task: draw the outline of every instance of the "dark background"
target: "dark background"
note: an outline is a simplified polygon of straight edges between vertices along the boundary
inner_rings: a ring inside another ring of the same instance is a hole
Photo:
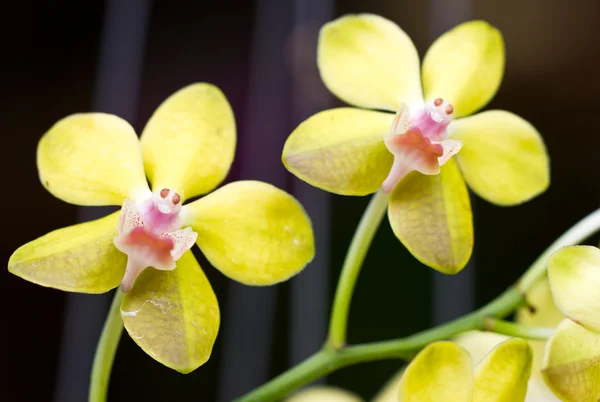
[[[269,181],[295,194],[307,206],[316,228],[318,260],[290,282],[269,288],[243,288],[230,282],[198,255],[222,306],[222,327],[210,361],[192,373],[184,376],[155,363],[124,334],[115,362],[109,395],[110,401],[226,401],[267,380],[318,348],[324,339],[331,300],[344,254],[368,198],[331,196],[297,182],[280,164],[280,153],[286,137],[297,124],[312,113],[339,104],[324,89],[315,67],[316,34],[322,23],[348,12],[375,12],[397,22],[413,39],[422,57],[433,38],[461,21],[482,17],[500,29],[506,42],[507,66],[503,84],[489,108],[507,109],[526,118],[542,132],[551,157],[551,188],[541,196],[519,207],[501,208],[475,199],[475,254],[468,268],[448,282],[451,304],[439,298],[439,276],[413,259],[395,238],[385,220],[367,258],[353,301],[349,332],[350,343],[402,337],[489,301],[513,282],[551,241],[599,204],[598,174],[600,79],[598,0],[580,0],[567,5],[561,0],[475,0],[385,1],[332,0],[183,1],[105,1],[3,2],[0,16],[2,152],[0,169],[3,174],[1,258],[5,262],[17,247],[50,231],[101,213],[69,205],[51,196],[39,185],[35,164],[36,141],[55,121],[71,113],[95,110],[115,113],[129,120],[139,132],[157,105],[174,91],[192,82],[208,81],[222,88],[235,111],[239,139],[236,162],[227,180],[258,179]],[[1,346],[0,401],[85,401],[91,359],[110,296],[68,296],[63,292],[39,287],[0,270]],[[401,364],[396,360],[347,367],[326,380],[370,398]]]

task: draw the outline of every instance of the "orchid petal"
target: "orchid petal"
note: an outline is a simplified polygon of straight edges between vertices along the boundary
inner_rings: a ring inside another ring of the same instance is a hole
[[[408,36],[394,23],[380,16],[369,14],[343,16],[325,25],[321,30],[319,38],[317,62],[323,81],[330,91],[349,104],[365,108],[395,111],[404,102],[410,103],[422,101],[418,54],[414,45]]]
[[[239,282],[250,285],[269,285],[283,281],[300,272],[314,256],[314,239],[310,220],[297,200],[287,193],[269,184],[256,181],[237,181],[224,186],[207,196],[184,206],[181,213],[184,225],[191,225],[198,235],[197,243],[211,264],[227,276]]]
[[[542,374],[546,383],[555,394],[563,401],[576,402],[596,402],[600,397],[600,334],[591,331],[566,318],[558,327],[554,335],[549,339],[543,364]]]
[[[530,345],[524,339],[513,338],[501,343],[492,350],[477,367],[474,378],[474,391],[473,400],[479,402],[523,402],[526,396],[528,380],[530,376],[533,357],[533,352]]]
[[[473,230],[472,215],[468,191],[455,162],[451,160],[442,167],[439,175],[430,176],[414,172],[406,176],[396,187],[391,196],[388,212],[389,221],[396,236],[419,261],[445,274],[455,274],[462,270],[470,258],[473,247]]]
[[[557,250],[548,260],[548,277],[553,299],[557,307],[565,316],[591,330],[600,333],[600,249],[590,246],[570,246]]]
[[[471,359],[467,351],[452,342],[440,341],[429,345],[420,352],[407,368],[401,381],[399,396],[402,402],[436,402],[440,401],[473,402],[473,369]]]
[[[377,191],[388,174],[392,165],[393,155],[386,149],[384,138],[389,132],[394,116],[386,113],[349,108],[338,108],[317,113],[299,125],[287,140],[283,151],[282,160],[287,169],[302,180],[312,185],[333,193],[347,195],[365,195]]]
[[[103,293],[118,286],[124,274],[126,263],[126,255],[117,250],[113,244],[113,239],[117,234],[117,225],[119,213],[117,212],[100,219],[56,230],[22,246],[14,252],[9,261],[8,268],[10,272],[24,279],[37,284],[66,291],[86,293]]]
[[[484,21],[470,21],[457,26],[444,34],[433,43],[423,59],[422,76],[425,99],[444,98],[453,105],[455,118],[470,115],[487,104],[495,94],[501,82],[504,71],[505,55],[503,39],[499,31]]]
[[[451,124],[451,137],[463,141],[464,146],[456,158],[468,184],[480,197],[499,205],[514,205],[528,200],[545,191],[549,184],[549,159],[542,138],[533,126],[525,120],[509,112],[498,110],[484,112],[471,117],[457,120]]]
[[[236,143],[236,132],[234,115],[226,98],[216,86],[206,83],[196,83],[179,90],[164,101],[154,113],[148,122],[141,137],[145,169],[154,191],[159,191],[164,188],[174,189],[185,199],[204,194],[214,189],[227,175],[233,160]]]
[[[124,296],[121,308],[121,314],[125,328],[133,340],[151,357],[168,367],[183,373],[189,373],[205,363],[209,358],[219,329],[220,317],[217,299],[206,277],[191,251],[186,251],[177,264],[177,268],[171,271],[162,271],[151,268],[145,269],[137,279],[134,288]]]
[[[135,198],[141,194],[149,192],[143,168],[140,144],[133,128],[124,120],[114,115],[99,113],[73,114],[62,119],[52,126],[42,137],[37,147],[37,165],[41,182],[48,191],[61,200],[78,205],[121,205],[126,198]]]

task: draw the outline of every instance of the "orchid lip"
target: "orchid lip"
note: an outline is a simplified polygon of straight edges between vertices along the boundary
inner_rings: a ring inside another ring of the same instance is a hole
[[[440,97],[421,105],[410,108],[403,103],[397,112],[392,126],[390,135],[385,138],[386,147],[394,156],[394,161],[389,174],[382,184],[383,191],[388,193],[392,191],[396,186],[409,172],[416,171],[428,175],[439,174],[441,166],[460,150],[463,142],[453,139],[448,139],[448,127],[453,118],[454,108],[450,103]]]
[[[118,233],[113,242],[116,248],[128,256],[127,266],[121,286],[124,292],[128,292],[133,286],[135,280],[140,273],[149,266],[161,270],[170,270],[175,269],[177,260],[188,250],[192,247],[197,238],[197,234],[188,227],[180,229],[181,196],[173,190],[165,188],[158,192],[153,193],[148,197],[135,201],[127,199],[124,203],[121,211],[118,228]]]

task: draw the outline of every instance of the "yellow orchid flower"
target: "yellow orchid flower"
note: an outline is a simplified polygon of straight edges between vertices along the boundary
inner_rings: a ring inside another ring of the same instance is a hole
[[[424,348],[406,368],[395,376],[386,386],[383,391],[374,398],[372,402],[436,402],[440,401],[467,402],[515,402],[524,401],[533,358],[531,348],[526,341],[516,338],[509,338],[493,333],[484,333],[473,331],[460,340],[470,347],[470,352],[457,343],[446,341],[435,342]],[[361,402],[361,398],[354,394],[336,387],[315,387],[302,391],[286,400],[286,402],[301,402],[310,400],[312,402]],[[473,372],[473,361],[479,363]]]
[[[556,251],[548,260],[548,277],[553,299],[557,307],[567,318],[562,321],[554,334],[548,341],[542,366],[542,373],[547,384],[562,401],[577,402],[597,402],[600,398],[600,294],[598,290],[600,283],[600,249],[590,246],[569,246]]]
[[[17,249],[8,261],[10,272],[36,284],[72,292],[104,293],[120,285],[125,294],[120,308],[124,326],[134,341],[147,353],[161,363],[183,373],[190,372],[208,360],[219,328],[220,316],[218,302],[209,282],[189,249],[196,243],[213,266],[232,279],[249,285],[269,285],[285,280],[299,272],[314,256],[314,244],[311,223],[303,208],[291,195],[268,184],[256,181],[241,181],[228,184],[204,197],[184,205],[184,200],[210,192],[225,178],[232,162],[236,143],[234,115],[226,98],[217,87],[206,83],[197,83],[179,90],[160,105],[144,128],[140,141],[130,124],[117,116],[99,113],[74,114],[59,121],[40,139],[37,151],[37,163],[41,182],[53,195],[69,203],[80,205],[122,205],[121,211],[100,219],[54,231]]]
[[[391,194],[388,215],[394,233],[413,255],[422,262],[444,273],[455,274],[464,267],[471,256],[473,243],[472,214],[465,180],[474,192],[488,201],[500,205],[514,205],[528,200],[544,191],[549,183],[549,161],[543,141],[534,126],[508,111],[494,110],[467,117],[483,107],[494,95],[500,84],[504,68],[504,45],[500,32],[484,21],[472,21],[459,25],[436,40],[425,55],[420,75],[418,54],[409,37],[394,23],[377,15],[361,14],[344,16],[325,25],[320,32],[318,47],[318,66],[325,85],[340,99],[356,107],[335,108],[315,114],[297,127],[286,141],[282,157],[285,166],[296,176],[312,185],[333,193],[345,195],[367,195],[380,189]]]

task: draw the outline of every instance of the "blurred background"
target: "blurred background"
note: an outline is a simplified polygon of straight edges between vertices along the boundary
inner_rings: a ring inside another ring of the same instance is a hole
[[[541,196],[516,208],[497,208],[474,196],[476,249],[468,267],[456,277],[444,277],[421,265],[401,246],[384,220],[364,265],[352,305],[349,333],[350,344],[404,336],[461,315],[492,299],[515,280],[550,242],[599,204],[600,188],[597,184],[600,138],[598,109],[600,86],[600,26],[597,0],[580,0],[566,5],[562,0],[294,0],[214,1],[119,0],[57,1],[3,3],[0,23],[3,157],[0,161],[4,175],[0,253],[4,262],[18,246],[55,229],[104,215],[107,209],[75,207],[54,198],[38,183],[35,161],[36,145],[42,134],[57,120],[74,112],[99,111],[121,115],[140,132],[154,109],[172,92],[195,81],[213,82],[223,90],[235,111],[239,138],[235,164],[226,181],[260,178],[293,193],[308,209],[316,230],[317,257],[299,277],[271,288],[249,288],[231,282],[197,255],[221,303],[222,326],[210,361],[189,375],[181,375],[153,361],[124,334],[118,351],[109,390],[109,401],[228,401],[261,384],[318,349],[324,341],[331,301],[344,255],[368,198],[332,196],[299,182],[282,167],[279,156],[286,137],[303,119],[320,110],[342,104],[326,91],[316,69],[316,43],[319,26],[344,13],[372,12],[396,21],[413,39],[422,57],[434,38],[456,24],[471,19],[486,19],[504,34],[507,56],[506,73],[501,88],[488,108],[508,109],[528,119],[542,132],[551,156],[551,188]],[[85,402],[92,357],[111,296],[71,295],[26,282],[0,269],[1,343],[0,402],[49,401]],[[343,386],[369,399],[401,365],[401,361],[383,361],[346,368],[326,378],[327,383]]]

